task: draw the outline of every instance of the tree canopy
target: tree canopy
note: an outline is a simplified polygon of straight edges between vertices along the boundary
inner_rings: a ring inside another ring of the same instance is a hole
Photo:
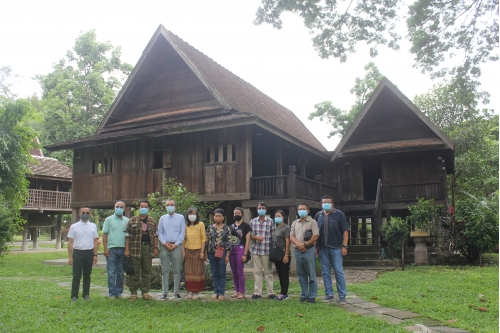
[[[403,8],[407,8],[406,24],[407,38],[411,43],[410,51],[415,57],[415,66],[429,72],[433,72],[433,76],[444,76],[448,71],[454,75],[467,73],[475,77],[480,75],[480,63],[498,60],[498,47],[499,43],[498,26],[499,1],[463,0],[375,0],[354,2],[346,0],[263,0],[256,13],[255,24],[267,23],[280,30],[283,26],[281,16],[285,11],[300,15],[306,27],[310,30],[314,47],[322,58],[336,57],[343,63],[347,58],[347,54],[355,52],[357,43],[365,43],[370,46],[370,56],[376,56],[378,52],[377,47],[383,45],[398,51],[400,41],[403,37],[398,25]],[[442,67],[450,58],[459,57],[456,66],[451,68]]]
[[[40,106],[43,115],[41,140],[43,145],[47,145],[71,140],[93,135],[113,101],[124,80],[130,73],[132,66],[121,61],[121,48],[113,46],[109,41],[103,42],[97,41],[96,34],[94,30],[79,34],[72,49],[67,51],[66,55],[54,64],[52,72],[46,75],[38,75],[37,79],[41,86],[43,93]],[[59,159],[68,165],[72,164],[71,151],[53,152],[50,155]]]

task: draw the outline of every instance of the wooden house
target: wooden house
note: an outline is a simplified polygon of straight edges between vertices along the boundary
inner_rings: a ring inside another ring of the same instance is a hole
[[[45,157],[40,149],[34,149],[30,152],[32,156],[37,162],[29,165],[32,172],[27,178],[29,182],[29,198],[21,210],[22,215],[27,222],[24,226],[22,249],[25,252],[28,248],[28,237],[30,237],[33,243],[33,248],[37,248],[38,229],[44,227],[51,227],[51,238],[56,240],[56,248],[61,249],[61,238],[62,214],[68,214],[72,212],[71,205],[72,169],[56,159]],[[36,139],[38,145],[38,139]]]
[[[244,208],[246,221],[255,216],[257,203],[262,200],[268,203],[270,210],[283,209],[289,214],[289,222],[296,218],[296,205],[303,201],[308,203],[313,214],[320,209],[320,196],[327,194],[333,196],[336,205],[354,217],[388,216],[393,211],[415,201],[417,196],[428,195],[445,201],[446,193],[445,174],[453,170],[453,144],[418,111],[386,78],[381,83],[347,135],[333,153],[328,151],[293,113],[160,25],[150,41],[137,64],[122,88],[94,136],[48,146],[48,150],[74,149],[72,204],[74,215],[80,206],[87,205],[96,208],[111,208],[117,200],[124,200],[128,207],[153,192],[162,190],[163,179],[173,178],[185,185],[188,190],[199,194],[203,201],[222,201],[221,207],[230,212],[238,205]],[[378,235],[374,232],[355,244],[378,244]]]

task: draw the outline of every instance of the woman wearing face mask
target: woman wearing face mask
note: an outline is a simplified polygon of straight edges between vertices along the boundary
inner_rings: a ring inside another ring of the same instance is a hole
[[[237,206],[234,210],[233,217],[234,223],[230,226],[232,250],[230,256],[230,263],[235,289],[235,294],[232,295],[231,298],[243,299],[245,294],[245,287],[244,264],[247,260],[250,242],[250,235],[251,229],[250,225],[242,220],[243,216],[243,209]]]
[[[288,299],[289,275],[290,261],[291,257],[290,252],[290,228],[285,222],[286,216],[283,210],[279,210],[275,212],[274,222],[276,223],[276,228],[272,235],[272,242],[275,242],[277,247],[284,251],[284,256],[282,261],[275,261],[275,267],[280,281],[281,291],[279,295],[275,300],[282,301]]]
[[[224,224],[225,217],[226,215],[224,209],[218,208],[213,211],[213,216],[214,224],[207,228],[207,256],[209,260],[213,277],[214,293],[211,298],[213,299],[224,300],[226,277],[226,266],[229,261],[230,254],[232,246],[231,242],[229,241],[230,235],[230,231],[228,226]]]
[[[187,299],[198,299],[198,293],[205,289],[205,273],[204,269],[205,261],[205,257],[204,252],[206,240],[206,236],[204,224],[200,220],[199,214],[195,208],[188,209],[186,216],[186,233],[185,238],[182,244],[182,257],[184,260],[184,269],[186,280],[186,288],[188,292]]]

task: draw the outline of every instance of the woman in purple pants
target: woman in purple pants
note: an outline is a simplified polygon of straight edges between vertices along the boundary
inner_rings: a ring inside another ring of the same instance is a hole
[[[249,251],[250,239],[250,232],[252,229],[249,224],[243,221],[243,209],[237,206],[234,210],[233,218],[235,222],[230,226],[231,236],[230,242],[233,244],[233,248],[230,254],[230,265],[234,282],[235,289],[235,293],[230,298],[244,299],[245,295],[245,287],[244,264],[247,260],[247,256]]]

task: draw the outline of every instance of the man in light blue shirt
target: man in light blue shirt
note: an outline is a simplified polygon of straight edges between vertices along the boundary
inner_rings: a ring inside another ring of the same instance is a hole
[[[172,266],[174,277],[174,285],[173,287],[175,299],[180,299],[180,272],[182,257],[181,245],[185,237],[185,220],[183,215],[175,213],[176,205],[175,200],[167,200],[166,207],[168,214],[162,216],[159,221],[158,228],[158,236],[161,244],[159,257],[161,262],[162,270],[162,286],[163,294],[160,299],[165,300],[167,297],[169,286],[169,274]]]
[[[103,225],[103,238],[104,254],[106,258],[107,275],[108,279],[109,299],[122,298],[124,277],[123,263],[125,259],[124,255],[125,245],[125,233],[128,222],[129,219],[124,215],[125,204],[122,200],[115,203],[115,212],[112,216],[107,217]]]

